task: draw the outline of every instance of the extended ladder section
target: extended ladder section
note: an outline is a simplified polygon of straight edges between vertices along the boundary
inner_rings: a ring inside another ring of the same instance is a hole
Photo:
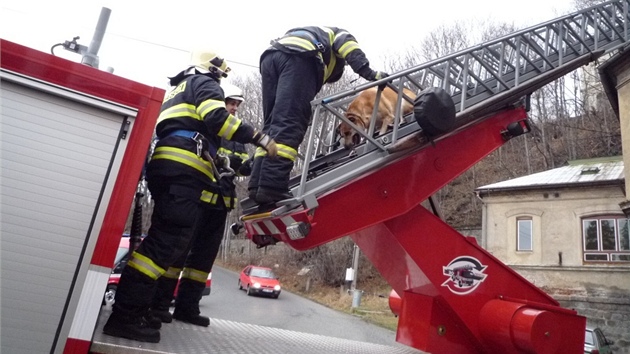
[[[431,353],[577,353],[582,351],[585,318],[559,307],[558,303],[469,239],[460,234],[423,205],[434,193],[510,139],[528,131],[526,99],[534,91],[607,53],[625,47],[630,34],[629,15],[630,0],[618,0],[604,3],[394,74],[385,79],[314,101],[314,114],[307,140],[302,147],[301,173],[293,179],[293,199],[281,202],[275,210],[256,213],[246,199],[242,204],[247,213],[241,219],[249,237],[261,247],[283,241],[298,250],[306,250],[344,236],[350,236],[403,299],[398,329],[397,341]],[[401,93],[404,86],[421,94],[437,87],[450,95],[456,114],[453,122],[446,116],[423,120],[415,113],[409,117],[397,112],[397,121],[385,135],[373,136],[373,123],[367,132],[360,132],[363,142],[351,151],[335,147],[329,133],[339,121],[353,125],[344,115],[346,107],[362,90],[385,84],[399,93],[398,100],[407,99]]]

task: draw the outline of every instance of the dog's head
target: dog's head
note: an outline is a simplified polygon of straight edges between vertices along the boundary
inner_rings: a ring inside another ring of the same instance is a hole
[[[357,133],[353,127],[347,123],[342,121],[338,127],[339,134],[340,134],[343,140],[344,148],[348,149],[352,149],[356,145],[358,145],[361,141],[361,135]],[[348,120],[362,129],[366,132],[366,125],[364,120],[358,115],[351,112],[346,112],[345,116]]]

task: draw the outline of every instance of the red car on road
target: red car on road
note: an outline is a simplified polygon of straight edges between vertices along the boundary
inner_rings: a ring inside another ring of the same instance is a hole
[[[127,233],[122,235],[114,262],[114,267],[111,274],[110,274],[106,290],[104,295],[103,302],[104,305],[111,306],[114,302],[115,295],[122,270],[127,263],[130,257],[129,246],[129,236]],[[210,294],[211,288],[211,280],[212,274],[210,273],[206,282],[206,286],[202,294],[205,296]],[[178,286],[177,286],[174,293],[174,300],[177,295]]]
[[[238,286],[240,290],[246,289],[245,290],[249,296],[256,294],[269,296],[273,298],[278,298],[281,292],[281,286],[278,278],[270,268],[250,265],[247,265],[240,273],[238,282]]]

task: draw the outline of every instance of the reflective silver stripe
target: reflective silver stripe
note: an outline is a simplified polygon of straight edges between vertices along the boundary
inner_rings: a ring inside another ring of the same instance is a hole
[[[286,225],[284,226],[289,226],[295,224],[296,222],[296,221],[293,217],[289,216],[283,216],[285,217],[281,217],[281,221]]]
[[[261,235],[266,233],[262,230],[262,228],[257,224],[259,223],[253,222],[252,225],[257,234]]]
[[[149,258],[135,251],[134,251],[131,258],[127,264],[127,266],[130,266],[154,280],[157,280],[161,275],[165,273],[165,270],[157,265]]]
[[[269,229],[272,234],[280,234],[280,230],[275,226],[271,220],[266,220],[262,222],[264,223],[264,225]]]
[[[204,174],[214,182],[216,181],[210,162],[204,160],[192,152],[182,149],[164,146],[156,148],[152,159],[165,159],[175,161],[184,164],[197,170]]]
[[[190,268],[184,268],[182,272],[182,278],[187,278],[197,282],[200,282],[205,284],[209,274],[209,272],[205,272]]]

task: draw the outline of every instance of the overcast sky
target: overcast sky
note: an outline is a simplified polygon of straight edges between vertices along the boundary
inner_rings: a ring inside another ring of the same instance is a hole
[[[491,0],[453,0],[449,1],[393,0],[378,2],[338,0],[325,0],[306,2],[295,0],[249,0],[211,1],[181,0],[168,2],[140,0],[2,0],[0,11],[0,37],[48,53],[53,45],[80,35],[79,43],[89,47],[103,6],[111,10],[106,33],[99,51],[100,68],[113,67],[114,74],[153,86],[166,88],[166,77],[173,75],[185,67],[189,58],[189,51],[196,47],[211,47],[228,59],[234,75],[251,73],[256,70],[260,55],[272,39],[280,36],[292,27],[311,25],[325,25],[341,27],[354,34],[377,71],[385,56],[396,55],[418,45],[425,35],[438,27],[457,21],[491,21],[513,23],[519,27],[532,26],[574,11],[574,0],[531,0],[518,2]],[[55,54],[79,62],[79,56],[56,47]]]

